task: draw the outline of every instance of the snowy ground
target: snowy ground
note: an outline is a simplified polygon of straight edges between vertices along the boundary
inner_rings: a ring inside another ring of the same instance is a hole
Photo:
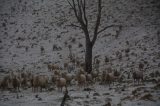
[[[55,63],[62,67],[64,63],[69,61],[68,55],[69,55],[68,45],[72,45],[72,51],[82,62],[84,61],[85,45],[85,40],[84,35],[81,30],[67,26],[72,23],[77,24],[69,6],[65,0],[0,0],[0,80],[10,71],[15,71],[19,70],[24,71],[30,71],[36,74],[42,74],[49,75],[47,67],[47,63]],[[101,72],[109,66],[120,71],[130,71],[132,66],[136,71],[139,63],[143,63],[145,70],[145,77],[151,78],[156,76],[154,72],[159,72],[160,64],[160,16],[159,7],[160,3],[159,0],[104,0],[103,7],[102,24],[101,28],[111,24],[119,24],[123,26],[121,30],[118,28],[111,28],[101,33],[97,40],[93,49],[93,58],[97,56],[101,60],[100,67]],[[131,83],[120,85],[120,89],[118,86],[114,86],[109,91],[109,87],[97,84],[90,88],[94,89],[90,93],[87,91],[79,90],[75,87],[69,87],[69,94],[71,99],[65,103],[72,106],[82,105],[89,106],[91,105],[96,106],[101,106],[110,101],[113,106],[134,106],[136,105],[141,106],[160,106],[160,92],[159,87],[157,90],[151,88],[156,84],[149,83],[145,83],[145,85],[133,87]],[[42,106],[50,105],[55,106],[59,105],[64,94],[55,90],[48,92],[34,93],[30,89],[26,90],[22,90],[19,94],[7,91],[0,93],[0,106],[33,106],[37,105]],[[89,26],[93,25],[95,20],[94,19],[96,12],[92,1],[88,1],[88,10],[87,10],[89,21],[90,21]],[[149,100],[139,100],[142,96],[148,93],[152,95]],[[132,96],[132,91],[138,87],[144,87],[135,94],[139,96]],[[103,60],[107,56],[111,62],[106,65]],[[118,51],[122,56],[122,60],[117,56]],[[41,53],[40,47],[44,47],[44,53]],[[129,49],[129,53],[125,53],[126,49]],[[117,32],[119,32],[118,36],[116,39]],[[52,46],[56,46],[55,50]]]
[[[130,82],[129,83],[125,83],[121,84],[116,83],[115,85],[110,87],[107,85],[99,85],[97,82],[95,85],[87,87],[91,89],[89,90],[85,90],[82,88],[80,89],[76,86],[68,87],[70,99],[66,100],[65,106],[104,106],[109,102],[110,102],[112,106],[159,106],[160,104],[160,85],[154,84],[151,82],[145,82],[145,84],[136,85],[132,85],[134,84]],[[0,106],[49,106],[60,106],[60,104],[64,95],[64,94],[56,89],[51,91],[46,91],[33,93],[30,88],[26,90],[21,90],[21,92],[16,93],[8,91],[5,91],[1,93],[0,98]]]
[[[47,67],[46,63],[56,63],[62,66],[64,62],[68,62],[68,56],[69,54],[68,45],[72,45],[72,53],[82,61],[84,61],[85,47],[85,40],[84,35],[80,29],[75,28],[67,26],[73,23],[77,24],[74,15],[66,1],[67,0],[29,0],[13,0],[1,0],[0,3],[0,71],[5,72],[11,69],[15,70],[25,68],[25,70],[29,70],[39,72],[46,72],[45,68]],[[93,58],[96,56],[102,60],[101,65],[103,65],[105,56],[107,56],[111,60],[112,67],[117,69],[124,68],[124,70],[128,70],[129,67],[134,64],[135,68],[141,62],[147,61],[146,66],[155,67],[154,70],[157,70],[158,66],[160,62],[160,47],[158,42],[160,42],[158,33],[160,24],[160,15],[158,6],[160,3],[155,0],[139,0],[135,1],[129,0],[123,0],[119,1],[115,0],[104,0],[103,6],[104,6],[102,17],[102,24],[100,29],[111,24],[118,24],[122,25],[122,29],[116,28],[110,28],[105,31],[98,36],[97,40],[93,49]],[[87,11],[90,24],[94,24],[96,11],[93,4],[95,2],[91,2],[87,1],[89,7]],[[119,61],[116,55],[117,52],[121,52],[123,58]],[[129,48],[131,50],[126,57],[125,50]],[[41,53],[40,47],[44,47],[44,53]],[[57,48],[53,50],[54,44]],[[118,38],[115,38],[118,31]]]

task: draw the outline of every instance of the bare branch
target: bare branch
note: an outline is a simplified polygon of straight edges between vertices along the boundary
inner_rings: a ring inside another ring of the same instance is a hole
[[[84,0],[84,3],[82,2],[82,6],[83,6],[83,15],[84,15],[84,19],[86,24],[86,27],[88,27],[88,20],[86,15],[86,1]],[[82,0],[81,0],[82,1]]]
[[[73,6],[73,8],[75,15],[77,19],[78,20],[79,20],[78,13],[76,7],[75,2],[76,1],[72,0]]]
[[[77,26],[82,29],[85,34],[86,38],[86,39],[90,41],[90,39],[88,29],[88,21],[86,15],[86,11],[85,4],[86,6],[85,0],[84,1],[80,0],[73,0],[70,2],[67,0],[70,5],[72,8],[74,12],[76,18],[78,22],[81,26],[82,27]]]
[[[107,29],[111,27],[120,27],[122,25],[109,25],[111,26],[107,26],[102,29],[101,30],[96,33],[99,34]]]
[[[82,13],[82,8],[81,10],[82,5],[80,4],[80,0],[77,0],[78,4],[79,14],[78,14],[80,19],[83,20]]]
[[[94,31],[94,35],[92,40],[92,44],[93,46],[97,38],[99,26],[100,26],[101,14],[102,7],[101,4],[102,0],[98,0],[98,11],[97,18]]]
[[[67,1],[68,3],[73,10],[74,8],[70,1],[68,0]]]
[[[77,27],[81,29],[82,29],[82,27],[74,24],[69,24],[71,25],[65,25],[68,26],[73,27]]]

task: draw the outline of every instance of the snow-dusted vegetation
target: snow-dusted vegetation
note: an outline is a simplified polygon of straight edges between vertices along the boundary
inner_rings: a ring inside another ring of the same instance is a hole
[[[0,0],[0,106],[60,106],[66,95],[65,106],[148,106],[160,106],[160,21],[160,0],[102,0],[102,13],[100,29],[110,25],[120,25],[117,27],[110,27],[99,34],[93,48],[93,67],[91,73],[87,73],[83,70],[85,59],[85,36],[82,30],[74,25],[79,25],[72,9],[67,1],[68,0]],[[86,12],[89,23],[88,22],[89,31],[91,34],[90,38],[93,38],[92,34],[97,14],[97,0],[87,0],[86,7]]]

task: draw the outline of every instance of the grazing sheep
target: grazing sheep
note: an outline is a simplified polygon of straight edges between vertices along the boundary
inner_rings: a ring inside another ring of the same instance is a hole
[[[48,70],[51,71],[52,71],[52,65],[48,64]]]
[[[64,86],[67,90],[67,82],[65,78],[60,78],[60,77],[56,79],[56,83],[58,90],[62,91],[62,90]]]
[[[86,78],[85,74],[77,74],[76,78],[74,79],[78,81],[78,85],[80,89],[83,85],[85,88],[86,82]]]
[[[44,75],[40,75],[39,78],[39,84],[40,90],[41,92],[43,88],[47,89],[48,85],[48,77]]]
[[[27,74],[28,79],[30,79],[32,75],[32,73],[28,71]]]
[[[32,90],[32,91],[36,92],[34,91],[38,91],[39,81],[39,77],[37,76],[32,76],[31,82]]]
[[[134,71],[132,74],[132,76],[135,84],[136,80],[137,81],[139,85],[140,80],[143,81],[143,72],[141,71]]]
[[[73,63],[69,63],[67,69],[69,73],[72,72],[74,72],[75,68],[75,64]]]
[[[56,70],[55,69],[54,74],[60,76],[61,74],[60,70]]]
[[[20,86],[20,78],[19,80],[18,76],[14,76],[12,80],[12,85],[15,91],[20,91],[20,88],[19,90]]]
[[[41,92],[43,88],[47,89],[48,85],[48,77],[44,75],[38,75],[40,76],[36,76],[34,77],[33,75],[33,79],[31,81],[32,86],[32,90],[35,92],[36,91],[38,91],[39,87]]]
[[[114,82],[114,75],[111,73],[107,73],[106,76],[106,83],[110,84],[109,85],[109,87],[112,82]],[[115,83],[113,83],[113,84],[114,84]]]
[[[91,74],[87,74],[86,77],[86,81],[88,86],[89,85],[91,84],[92,86],[93,82],[93,79]]]
[[[21,79],[21,87],[24,88],[28,86],[28,82],[26,77],[25,77]]]
[[[27,74],[28,73],[22,72],[21,75],[22,78],[27,78],[28,77]]]
[[[115,70],[113,74],[114,76],[114,80],[117,81],[120,79],[121,75],[121,73],[116,70]]]
[[[57,84],[56,83],[57,78],[59,78],[59,75],[54,75],[56,74],[52,75],[51,80],[53,84]]]
[[[81,68],[79,69],[77,74],[80,74],[78,75],[82,74],[86,74],[86,73],[83,68]]]
[[[99,72],[95,70],[94,69],[91,73],[92,77],[94,81],[95,82],[96,82],[99,74]]]
[[[9,75],[5,76],[2,80],[0,84],[0,88],[3,90],[5,90],[9,88],[9,84],[11,83],[11,79]]]
[[[64,69],[66,70],[68,66],[68,63],[64,63]]]
[[[70,73],[68,73],[64,72],[63,74],[62,72],[62,77],[66,79],[67,83],[67,85],[71,85],[71,82],[73,78],[73,75]]]
[[[80,68],[81,66],[84,71],[85,68],[85,63],[80,63]]]
[[[48,65],[48,69],[49,71],[58,70],[60,69],[58,65],[57,65],[51,64],[53,65]]]
[[[29,72],[22,72],[20,76],[21,87],[24,88],[31,86],[30,85],[30,81],[32,78],[32,74]]]
[[[112,82],[113,82],[114,85],[115,78],[116,78],[113,73],[108,73],[105,71],[103,71],[102,74],[102,78],[101,83],[105,84],[109,84],[109,87]]]

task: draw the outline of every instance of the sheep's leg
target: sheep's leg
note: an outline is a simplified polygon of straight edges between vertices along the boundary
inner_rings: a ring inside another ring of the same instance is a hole
[[[36,93],[38,89],[38,88],[36,86],[35,91]]]
[[[48,89],[47,90],[48,87],[49,86],[45,87],[46,92]]]
[[[39,87],[37,87],[37,92],[39,92]]]
[[[70,80],[69,83],[70,87],[72,85]]]
[[[86,82],[84,82],[84,89],[86,86]]]
[[[108,82],[109,88],[110,86],[110,82]]]
[[[141,81],[143,85],[144,83],[143,78],[141,78]]]
[[[133,79],[133,84],[135,87],[135,79]]]
[[[33,85],[33,92],[35,92],[35,87]]]
[[[20,91],[19,87],[18,86],[17,89],[19,93]]]
[[[113,81],[109,81],[109,86],[111,86],[112,82]]]
[[[94,79],[94,83],[96,83],[96,76]]]
[[[137,79],[138,85],[140,85],[140,79]]]
[[[38,88],[37,86],[37,92],[41,91],[40,90],[39,86]]]
[[[61,87],[59,87],[58,89],[59,93],[61,91]]]
[[[36,92],[36,87],[34,87],[34,92]]]
[[[61,87],[60,90],[62,93],[62,88],[64,87]]]
[[[79,84],[78,82],[78,90],[80,90],[81,86],[80,82]]]
[[[20,92],[19,87],[17,87],[17,91]]]
[[[97,77],[95,77],[95,84],[97,81]]]
[[[35,92],[37,92],[38,88],[36,86],[35,88]]]

